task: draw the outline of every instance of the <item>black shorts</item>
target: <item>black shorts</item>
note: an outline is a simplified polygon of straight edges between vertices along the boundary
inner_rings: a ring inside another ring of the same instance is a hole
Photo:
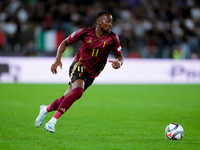
[[[75,80],[80,79],[84,80],[85,81],[85,85],[84,90],[86,90],[93,82],[95,78],[90,78],[87,76],[87,72],[85,71],[85,67],[80,65],[80,62],[76,62],[74,60],[70,67],[69,71],[70,81],[71,79],[70,84],[74,82]]]

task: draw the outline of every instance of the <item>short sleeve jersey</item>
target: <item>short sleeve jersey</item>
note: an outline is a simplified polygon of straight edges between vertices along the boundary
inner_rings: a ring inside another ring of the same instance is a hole
[[[121,55],[122,53],[122,49],[119,40],[118,36],[114,33],[112,32],[108,33],[103,37],[98,38],[95,33],[95,28],[89,27],[87,28],[82,28],[72,33],[68,38],[69,42],[72,43],[81,40],[81,45],[75,57],[75,62],[80,62],[81,64],[85,69],[88,77],[93,78],[97,77],[104,68],[106,64],[108,56],[111,50],[113,51],[115,55]]]

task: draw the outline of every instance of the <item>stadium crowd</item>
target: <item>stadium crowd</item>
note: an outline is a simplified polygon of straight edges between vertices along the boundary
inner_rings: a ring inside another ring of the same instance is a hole
[[[39,28],[43,30],[62,30],[65,34],[66,37],[75,30],[82,27],[95,26],[95,16],[99,11],[104,10],[110,12],[113,16],[113,25],[112,30],[119,36],[123,50],[124,56],[128,58],[163,58],[186,59],[196,59],[200,58],[200,1],[196,0],[103,0],[99,1],[91,0],[29,0],[0,0],[0,56],[10,55],[27,56],[33,55],[38,56],[40,50],[35,47],[35,30]],[[43,54],[48,56],[48,53]]]

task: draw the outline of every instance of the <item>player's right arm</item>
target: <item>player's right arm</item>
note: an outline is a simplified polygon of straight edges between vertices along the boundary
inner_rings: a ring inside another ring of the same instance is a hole
[[[72,34],[62,41],[57,50],[57,53],[55,61],[52,65],[51,67],[51,71],[53,74],[57,74],[57,68],[59,65],[62,70],[62,66],[61,57],[63,53],[66,49],[66,47],[70,44],[74,43],[79,40],[81,40],[81,34],[82,36],[84,32],[85,34],[85,30],[84,29],[80,29],[76,31],[72,33]]]
[[[57,52],[56,58],[54,63],[53,63],[51,67],[51,71],[53,74],[57,74],[57,68],[59,65],[62,70],[62,66],[61,57],[63,53],[66,49],[67,45],[71,44],[70,43],[67,37],[66,39],[62,41],[62,42],[59,46]]]

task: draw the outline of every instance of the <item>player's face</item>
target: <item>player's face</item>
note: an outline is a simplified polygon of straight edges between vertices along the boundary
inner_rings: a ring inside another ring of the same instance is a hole
[[[101,28],[103,32],[109,33],[111,31],[112,23],[112,15],[108,14],[104,14],[101,19]]]

